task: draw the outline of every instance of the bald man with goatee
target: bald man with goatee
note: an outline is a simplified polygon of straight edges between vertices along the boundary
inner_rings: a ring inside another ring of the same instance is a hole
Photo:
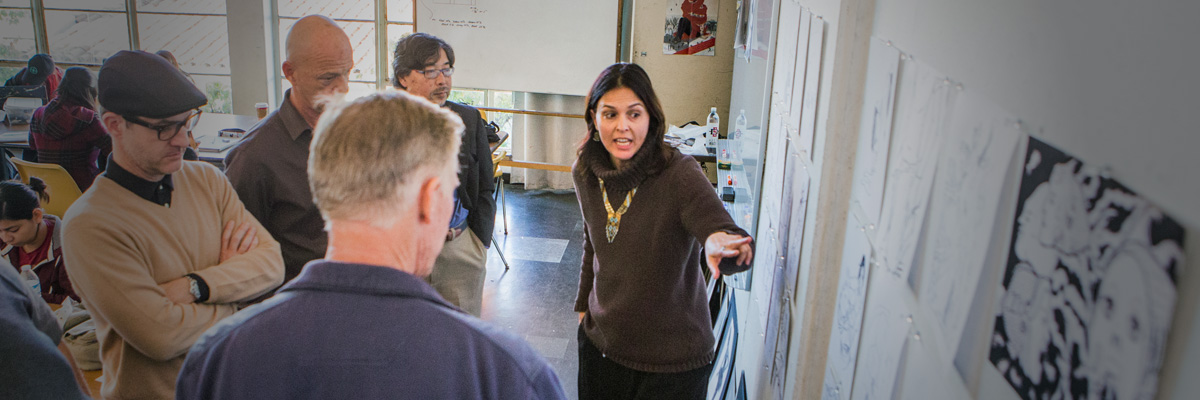
[[[280,243],[285,266],[285,281],[291,281],[308,261],[324,258],[327,239],[321,214],[313,202],[308,183],[307,163],[312,132],[328,100],[343,95],[348,91],[349,73],[353,67],[352,48],[348,36],[334,21],[324,16],[310,15],[297,21],[286,37],[286,59],[282,65],[283,74],[293,87],[285,93],[281,106],[248,134],[248,138],[231,151],[225,160],[227,175],[246,207]]]

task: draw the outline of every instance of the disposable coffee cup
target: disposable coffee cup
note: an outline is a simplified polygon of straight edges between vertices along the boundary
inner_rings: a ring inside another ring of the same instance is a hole
[[[266,117],[268,113],[268,107],[269,107],[268,103],[261,102],[255,104],[255,108],[259,119],[262,119]]]

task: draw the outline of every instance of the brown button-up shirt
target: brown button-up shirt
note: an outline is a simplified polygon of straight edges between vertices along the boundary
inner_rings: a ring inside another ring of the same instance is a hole
[[[248,137],[225,157],[226,174],[246,207],[280,243],[285,266],[285,282],[294,278],[308,261],[324,258],[327,242],[323,219],[313,201],[308,182],[307,165],[312,129],[290,102],[290,89],[285,95],[281,106],[248,132]]]

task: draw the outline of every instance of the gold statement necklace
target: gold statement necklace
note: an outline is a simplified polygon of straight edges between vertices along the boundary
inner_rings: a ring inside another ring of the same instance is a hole
[[[634,187],[631,191],[627,193],[625,200],[618,210],[614,211],[609,201],[603,179],[598,178],[604,204],[607,214],[607,221],[605,229],[608,243],[612,243],[619,230],[621,216],[626,213],[633,197],[636,193],[638,187]]]

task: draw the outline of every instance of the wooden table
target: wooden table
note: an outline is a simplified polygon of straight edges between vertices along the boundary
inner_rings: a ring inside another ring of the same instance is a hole
[[[200,120],[193,130],[193,135],[198,141],[207,136],[216,137],[221,129],[238,128],[248,131],[260,120],[255,116],[228,114],[206,114],[200,116]],[[29,124],[14,125],[10,126],[6,121],[0,128],[0,147],[8,148],[21,151],[31,148],[27,141],[29,129]],[[199,160],[215,164],[222,169],[224,158],[233,146],[221,151],[198,151]]]

